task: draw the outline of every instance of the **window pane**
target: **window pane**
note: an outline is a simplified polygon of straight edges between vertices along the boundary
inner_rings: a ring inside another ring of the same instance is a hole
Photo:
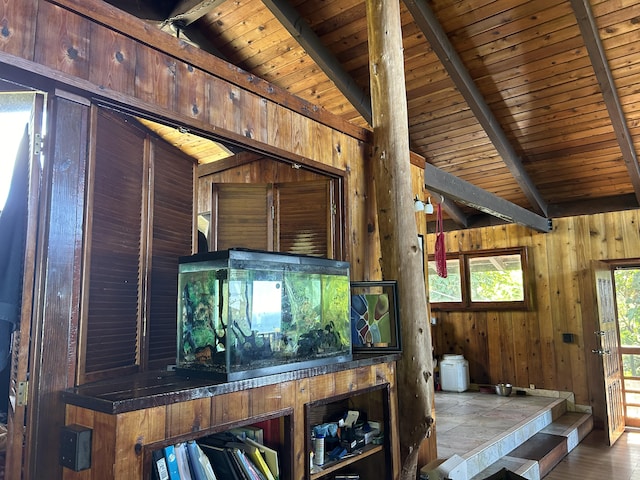
[[[508,255],[488,256],[469,258],[470,288],[471,302],[501,302],[524,301],[524,286],[521,256],[517,254]]]
[[[622,358],[624,373],[624,377],[640,377],[640,355],[627,354],[623,354]]]
[[[428,261],[429,302],[433,303],[440,302],[462,302],[462,293],[460,269],[460,265],[458,259],[447,260],[447,278],[443,278],[437,275],[436,261]]]
[[[626,347],[635,347],[640,346],[640,269],[620,269],[614,271],[616,291],[616,300],[617,304],[620,339],[621,346]],[[633,375],[638,377],[638,369],[640,369],[640,358],[630,358],[625,363],[625,373],[628,367],[633,369]]]

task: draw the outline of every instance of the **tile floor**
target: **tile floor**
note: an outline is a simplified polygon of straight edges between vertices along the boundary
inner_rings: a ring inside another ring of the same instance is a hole
[[[518,427],[530,421],[532,417],[543,412],[551,406],[559,404],[559,399],[554,397],[512,395],[508,397],[504,397],[489,393],[469,392],[458,393],[436,392],[435,399],[437,448],[439,458],[448,458],[455,454],[466,457],[490,444],[496,439],[517,431]],[[516,448],[514,442],[512,448]]]

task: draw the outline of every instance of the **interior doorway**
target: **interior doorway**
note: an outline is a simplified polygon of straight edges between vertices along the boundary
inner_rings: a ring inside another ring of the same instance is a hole
[[[614,267],[614,277],[616,297],[617,320],[620,343],[619,355],[623,371],[624,400],[625,406],[625,425],[632,427],[640,427],[640,261],[635,265]]]

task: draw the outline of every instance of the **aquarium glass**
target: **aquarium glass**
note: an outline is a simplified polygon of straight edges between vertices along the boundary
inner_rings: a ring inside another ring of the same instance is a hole
[[[350,300],[349,264],[332,260],[243,250],[231,250],[181,258],[179,274],[178,328],[178,346],[177,363],[179,368],[211,374],[228,380],[245,378],[351,359]]]

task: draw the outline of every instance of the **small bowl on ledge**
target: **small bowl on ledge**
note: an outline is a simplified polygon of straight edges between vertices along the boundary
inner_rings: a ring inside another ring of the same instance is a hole
[[[499,383],[495,385],[495,389],[496,393],[497,394],[501,396],[508,396],[511,394],[512,390],[512,385],[509,383]]]

